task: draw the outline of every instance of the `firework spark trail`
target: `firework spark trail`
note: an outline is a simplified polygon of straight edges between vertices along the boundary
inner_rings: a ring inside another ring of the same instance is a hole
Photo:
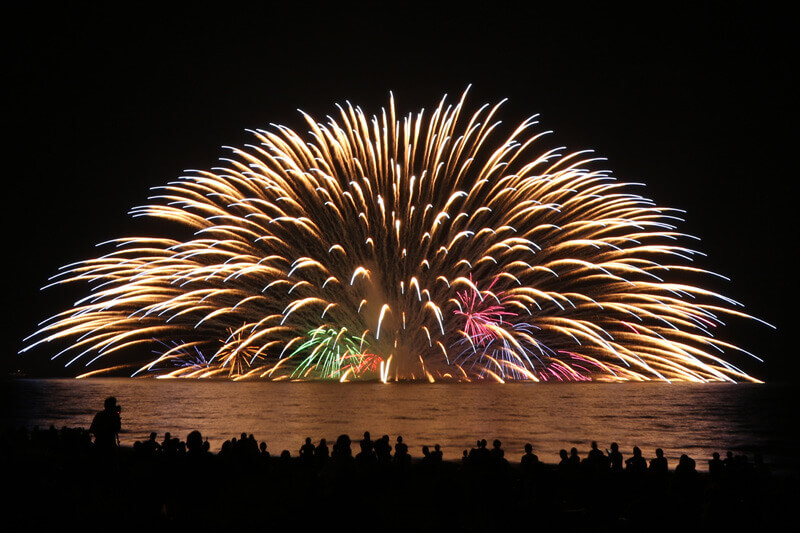
[[[497,104],[462,117],[465,95],[454,105],[443,99],[429,117],[423,111],[397,119],[394,102],[370,119],[356,106],[339,107],[339,117],[320,124],[304,113],[309,129],[307,137],[282,126],[252,132],[259,143],[234,149],[218,168],[193,171],[157,189],[152,204],[132,209],[133,217],[148,217],[195,231],[191,240],[137,237],[117,239],[108,254],[64,267],[52,284],[82,281],[93,285],[90,295],[41,324],[22,352],[56,339],[69,339],[67,366],[81,359],[88,366],[123,356],[133,346],[160,342],[169,349],[141,365],[136,374],[203,377],[435,379],[622,380],[755,380],[726,360],[725,354],[743,350],[711,335],[725,316],[753,318],[736,309],[741,304],[714,292],[676,280],[675,274],[715,275],[690,265],[695,251],[678,243],[691,237],[677,231],[680,211],[661,207],[632,191],[635,185],[616,181],[607,171],[590,169],[597,159],[584,152],[536,151],[543,133],[534,131],[535,117],[522,122],[508,137],[498,137]]]

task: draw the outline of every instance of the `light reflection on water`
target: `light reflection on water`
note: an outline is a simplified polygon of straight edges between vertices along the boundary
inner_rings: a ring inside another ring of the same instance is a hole
[[[266,442],[272,454],[288,448],[295,456],[304,438],[335,440],[343,432],[358,440],[364,431],[370,431],[374,438],[387,433],[393,442],[401,434],[417,457],[422,445],[441,444],[446,459],[457,459],[480,438],[501,439],[507,458],[517,462],[527,441],[543,461],[557,462],[559,449],[577,447],[583,457],[594,439],[605,449],[615,440],[627,458],[635,444],[650,458],[656,447],[662,447],[673,468],[682,452],[691,455],[702,470],[712,452],[760,453],[778,470],[797,471],[798,434],[791,415],[798,397],[792,385],[715,384],[711,385],[631,383],[615,384],[472,384],[284,383],[133,379],[74,380],[16,380],[4,382],[4,426],[87,427],[107,396],[114,395],[123,409],[122,444],[131,445],[155,430],[161,436],[166,430],[183,439],[195,428],[210,439],[212,451],[218,451],[224,441],[245,431]]]

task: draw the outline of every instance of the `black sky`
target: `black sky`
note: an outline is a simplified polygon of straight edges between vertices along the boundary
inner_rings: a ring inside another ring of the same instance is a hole
[[[732,279],[717,288],[746,305],[746,310],[778,326],[778,331],[740,322],[728,335],[768,361],[747,368],[760,377],[783,378],[798,368],[789,340],[796,308],[794,183],[795,65],[791,19],[787,13],[762,3],[648,4],[648,9],[563,2],[517,8],[511,3],[489,2],[477,11],[460,3],[436,7],[396,2],[367,7],[233,4],[212,8],[143,7],[141,3],[36,3],[6,7],[2,21],[6,207],[3,211],[6,282],[3,370],[42,363],[46,354],[15,355],[38,321],[61,309],[63,295],[39,289],[59,266],[92,256],[97,242],[138,232],[127,210],[146,201],[149,188],[178,177],[185,168],[210,168],[224,153],[222,145],[241,145],[250,140],[245,130],[277,123],[303,130],[297,107],[319,118],[335,111],[334,103],[348,101],[376,113],[393,91],[400,112],[433,108],[443,94],[459,95],[470,83],[473,106],[509,98],[500,117],[511,124],[539,112],[542,129],[554,130],[551,141],[572,150],[594,149],[619,179],[647,183],[646,194],[661,204],[687,210],[684,231],[703,238],[698,248],[709,255],[701,264]]]

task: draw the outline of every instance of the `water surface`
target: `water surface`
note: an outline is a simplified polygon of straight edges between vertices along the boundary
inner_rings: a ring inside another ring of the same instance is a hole
[[[661,446],[673,468],[682,452],[695,458],[700,470],[713,452],[760,453],[777,470],[798,471],[798,433],[793,419],[798,396],[792,385],[620,383],[531,384],[323,383],[286,383],[105,378],[99,379],[18,379],[4,382],[4,426],[87,427],[107,396],[114,395],[122,407],[123,429],[120,442],[127,446],[155,431],[161,436],[166,430],[183,439],[195,428],[208,438],[215,453],[226,439],[250,432],[274,454],[286,448],[295,456],[304,438],[333,440],[344,432],[356,441],[365,430],[375,437],[388,433],[392,441],[401,434],[417,457],[422,445],[441,444],[446,459],[457,459],[480,438],[501,440],[508,459],[517,461],[528,441],[542,460],[556,463],[559,449],[577,447],[583,457],[594,439],[604,448],[616,441],[627,458],[633,446],[639,446],[648,458]]]

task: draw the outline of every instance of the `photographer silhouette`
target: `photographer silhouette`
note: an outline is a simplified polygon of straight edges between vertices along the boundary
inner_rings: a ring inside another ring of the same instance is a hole
[[[95,437],[95,446],[97,451],[103,453],[109,453],[114,451],[118,445],[118,434],[121,429],[121,416],[120,418],[121,407],[117,405],[115,397],[108,397],[104,403],[104,410],[96,413],[89,430]]]

